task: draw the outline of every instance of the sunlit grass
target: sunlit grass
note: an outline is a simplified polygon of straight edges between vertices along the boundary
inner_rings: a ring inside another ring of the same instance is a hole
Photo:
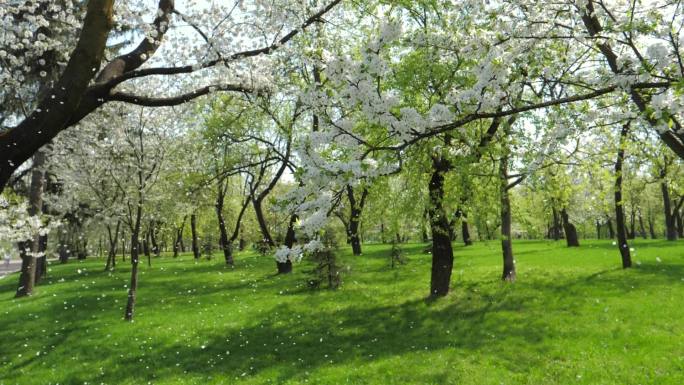
[[[51,266],[50,276],[32,298],[13,299],[16,274],[0,280],[0,384],[234,384],[303,383],[324,384],[684,384],[684,248],[680,242],[634,241],[636,268],[622,271],[618,254],[610,241],[584,241],[580,249],[567,249],[562,242],[515,242],[518,283],[501,284],[499,242],[480,243],[468,248],[457,246],[451,295],[434,302],[425,302],[429,286],[430,255],[422,254],[423,244],[404,245],[409,262],[392,270],[389,266],[389,245],[366,245],[363,256],[353,258],[345,248],[343,287],[337,291],[310,291],[305,284],[305,265],[295,265],[295,274],[274,277],[275,264],[271,258],[239,253],[235,270],[224,267],[220,258],[196,264],[190,256],[154,258],[152,269],[142,265],[135,323],[122,321],[129,275],[128,263],[119,263],[116,273],[104,273],[102,259]]]

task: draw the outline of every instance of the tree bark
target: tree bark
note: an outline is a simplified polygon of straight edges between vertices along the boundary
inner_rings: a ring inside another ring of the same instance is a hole
[[[668,241],[676,241],[678,237],[676,226],[674,210],[673,209],[668,187],[667,182],[663,179],[660,185],[663,199],[663,204],[665,217],[666,233],[666,237]],[[665,178],[664,172],[661,172],[661,177]]]
[[[640,236],[644,239],[648,239],[646,232],[642,215],[640,209],[638,216],[639,228]]]
[[[117,249],[119,232],[120,232],[121,221],[119,220],[117,223],[114,233],[112,235],[111,227],[108,223],[107,227],[108,237],[109,242],[108,257],[105,268],[105,271],[109,271],[114,269],[116,265],[116,253]]]
[[[580,246],[577,233],[576,228],[570,221],[566,208],[562,208],[561,212],[560,212],[564,230],[565,234],[566,242],[568,247],[578,247]]]
[[[20,254],[22,261],[21,271],[19,277],[19,282],[15,297],[29,296],[33,294],[34,286],[36,282],[36,273],[37,259],[33,254],[39,252],[40,237],[39,234],[34,234],[32,240],[18,243]],[[35,216],[42,213],[43,197],[43,192],[45,180],[44,168],[46,160],[45,152],[39,150],[34,157],[31,175],[31,184],[29,190],[29,200],[28,215]]]
[[[597,218],[595,222],[596,223],[596,227],[597,239],[601,239],[601,224],[599,220]]]
[[[131,275],[126,308],[124,316],[125,320],[130,321],[133,319],[135,307],[138,282],[138,272],[140,244],[139,238],[141,225],[142,213],[142,194],[139,190],[139,201],[136,210],[136,215],[134,224],[131,230],[131,239],[130,243],[131,255],[130,262],[131,260]]]
[[[175,240],[173,246],[173,258],[177,258],[181,250],[184,252],[182,245],[183,241],[182,239],[183,237],[183,232],[187,216],[184,216],[181,226],[179,226],[176,230],[176,235]]]
[[[623,209],[622,184],[622,179],[623,165],[625,154],[625,148],[627,136],[629,129],[629,122],[622,127],[620,135],[619,146],[617,154],[617,158],[615,164],[615,189],[614,194],[618,248],[621,254],[623,268],[630,268],[632,265],[631,256],[625,229],[625,217]]]
[[[288,225],[286,234],[284,242],[284,245],[289,248],[292,248],[296,240],[295,232],[294,227],[298,218],[297,214],[293,214],[290,218]],[[289,258],[284,262],[276,261],[278,274],[288,274],[292,272],[293,268],[292,262]]]
[[[252,202],[258,224],[263,237],[263,241],[271,247],[275,247],[276,246],[275,242],[272,237],[269,230],[263,213],[262,205],[262,201],[259,199],[253,199]]]
[[[612,220],[610,217],[607,219],[607,223],[606,223],[608,228],[609,236],[610,239],[614,239],[615,237],[615,232],[613,226]]]
[[[453,252],[450,238],[449,237],[449,223],[446,212],[443,206],[444,192],[444,175],[451,167],[450,161],[440,156],[433,156],[432,163],[432,174],[428,186],[430,204],[429,211],[430,223],[432,234],[432,261],[430,297],[437,297],[445,296],[449,291],[450,282],[453,265]]]
[[[223,211],[225,195],[225,189],[223,186],[224,182],[221,180],[217,183],[219,184],[215,206],[219,228],[220,238],[220,245],[223,252],[226,265],[230,266],[234,266],[234,261],[232,253],[232,243],[229,239],[223,215]]]
[[[473,242],[470,235],[469,226],[467,218],[467,214],[464,212],[462,213],[461,222],[461,226],[463,241],[465,246],[469,246],[473,244]]]
[[[353,188],[348,185],[347,188],[347,195],[350,205],[350,217],[348,222],[349,224],[349,237],[352,248],[353,254],[357,256],[362,254],[361,244],[359,234],[360,217],[365,204],[365,201],[368,194],[368,190],[365,186],[362,191],[360,200],[357,203]]]
[[[501,220],[501,241],[503,260],[503,265],[502,280],[513,283],[516,279],[516,273],[514,257],[512,247],[512,242],[511,223],[512,225],[508,177],[509,157],[508,148],[504,148],[504,153],[501,158],[499,164],[500,190],[500,200],[501,206],[500,210]],[[554,208],[554,216],[557,215]]]
[[[647,221],[648,219],[649,232],[651,239],[657,239],[657,236],[655,230],[653,219],[651,216],[652,215],[648,215]]]
[[[155,257],[159,257],[160,255],[160,248],[159,244],[157,240],[157,236],[158,222],[154,221],[150,221],[150,238],[151,250]]]
[[[630,221],[628,234],[628,239],[632,240],[635,239],[636,235],[636,214],[633,208],[630,211]]]
[[[87,3],[87,10],[82,29],[76,46],[60,78],[52,89],[48,91],[38,104],[37,108],[15,127],[0,133],[0,146],[3,150],[0,154],[0,192],[4,189],[12,173],[41,148],[65,128],[72,115],[76,111],[89,84],[101,64],[104,50],[112,23],[113,0],[92,0]]]
[[[200,257],[200,252],[197,232],[196,223],[197,219],[195,213],[191,214],[191,222],[192,244],[192,249],[193,255],[195,260],[198,261]]]

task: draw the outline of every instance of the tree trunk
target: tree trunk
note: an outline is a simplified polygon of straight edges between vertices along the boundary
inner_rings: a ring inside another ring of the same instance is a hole
[[[684,224],[682,218],[682,217],[679,212],[679,210],[677,210],[674,214],[678,237],[680,238],[684,238]]]
[[[512,239],[511,226],[512,222],[508,180],[508,175],[509,159],[508,148],[504,148],[504,152],[499,164],[500,190],[500,200],[501,206],[500,210],[501,220],[501,241],[503,260],[503,265],[502,280],[513,283],[516,279],[516,273],[514,257],[512,247]],[[554,219],[555,221],[556,212],[554,208]]]
[[[450,238],[449,237],[449,223],[446,212],[443,206],[444,192],[444,175],[451,167],[450,162],[442,157],[434,156],[432,162],[432,174],[428,185],[430,205],[429,210],[430,222],[432,234],[432,261],[430,297],[437,297],[444,296],[449,293],[449,288],[453,264],[453,252]]]
[[[71,56],[59,79],[54,86],[39,102],[37,108],[13,128],[3,131],[0,137],[0,172],[0,193],[4,188],[14,171],[59,133],[67,127],[83,101],[83,97],[102,62],[103,55],[109,33],[112,26],[113,0],[94,0],[86,2],[87,11],[76,47],[72,52]],[[35,263],[31,262],[26,265],[35,267]]]
[[[160,247],[157,240],[157,222],[155,221],[151,221],[150,226],[150,238],[151,250],[155,257],[159,257],[160,255]]]
[[[632,266],[631,256],[625,229],[625,218],[623,209],[622,186],[622,179],[623,165],[625,154],[626,137],[629,130],[629,123],[624,125],[623,125],[620,136],[619,147],[615,164],[615,189],[614,194],[618,247],[621,254],[623,268],[628,268]]]
[[[130,244],[131,254],[131,273],[130,286],[128,292],[128,296],[124,319],[130,321],[133,319],[135,307],[136,297],[138,282],[138,270],[140,245],[139,236],[141,224],[142,212],[142,198],[140,195],[136,211],[136,215],[134,225],[131,231],[131,240]]]
[[[263,214],[262,204],[261,200],[255,199],[252,202],[258,224],[263,237],[263,241],[271,247],[275,247],[276,245],[271,235],[266,222],[265,218]]]
[[[349,239],[352,247],[353,255],[357,256],[362,254],[361,243],[359,233],[360,218],[364,207],[366,198],[368,194],[368,188],[363,187],[359,201],[356,200],[355,194],[353,188],[348,184],[346,188],[347,192],[347,196],[350,204],[349,233]]]
[[[610,239],[614,239],[615,238],[615,234],[613,226],[612,220],[610,217],[607,219],[607,223],[606,223],[608,228],[609,236]]]
[[[469,246],[473,244],[470,233],[469,228],[469,226],[467,218],[467,214],[464,212],[462,213],[461,222],[461,226],[463,241],[465,245],[465,246]]]
[[[648,220],[649,231],[651,239],[656,239],[657,237],[655,230],[653,219],[651,215],[648,215],[647,221]]]
[[[48,243],[48,235],[47,234],[43,235],[40,235],[38,239],[38,251],[40,255],[36,260],[36,264],[35,283],[37,285],[43,277],[44,278],[47,274],[47,258],[46,254]]]
[[[223,215],[224,198],[225,198],[224,190],[221,186],[219,189],[215,206],[218,223],[219,227],[220,243],[223,252],[226,265],[230,266],[234,266],[234,261],[232,253],[232,243],[229,239]],[[222,185],[223,181],[219,183]]]
[[[183,231],[185,223],[187,216],[185,216],[181,225],[176,230],[176,235],[175,240],[173,246],[173,257],[176,258],[179,256],[179,252],[183,249],[182,246]]]
[[[597,218],[595,222],[596,223],[596,227],[597,239],[601,239],[601,224],[599,220]]]
[[[644,239],[648,239],[645,228],[644,223],[642,216],[641,211],[639,211],[638,220],[639,224],[639,228],[640,236]]]
[[[127,251],[126,244],[126,237],[125,230],[122,230],[121,238],[122,248],[121,252],[122,260],[124,263],[126,260],[126,255]]]
[[[673,210],[669,192],[668,186],[664,178],[660,185],[663,199],[664,212],[665,216],[666,232],[666,236],[668,241],[676,241],[678,237],[676,226],[674,210]],[[664,177],[663,173],[661,173],[661,177]]]
[[[560,212],[564,230],[565,234],[566,242],[568,247],[578,247],[580,246],[576,229],[576,227],[570,222],[568,214],[566,209],[562,208],[561,212]]]
[[[108,258],[106,264],[105,271],[109,271],[114,269],[116,265],[116,254],[118,242],[118,239],[121,223],[120,219],[117,223],[113,236],[112,234],[110,225],[107,225],[108,238],[109,242]]]
[[[34,234],[32,240],[18,243],[20,254],[22,261],[21,272],[19,276],[19,282],[15,297],[31,296],[33,293],[34,286],[36,282],[36,272],[37,260],[33,253],[38,253],[40,248],[40,238],[39,234]],[[29,193],[29,202],[28,215],[34,216],[42,214],[43,198],[43,194],[45,179],[44,167],[46,162],[46,157],[44,151],[38,151],[34,156],[31,174],[31,183]]]
[[[635,239],[636,235],[636,214],[634,209],[632,207],[632,210],[630,210],[630,225],[628,233],[628,239],[632,239],[631,240]]]
[[[191,214],[191,222],[192,244],[192,249],[193,255],[195,260],[198,261],[200,257],[200,252],[197,232],[196,223],[197,219],[195,213]]]
[[[294,227],[298,219],[298,215],[294,214],[290,217],[288,225],[286,234],[284,242],[284,245],[291,249],[296,241],[296,236]],[[287,261],[283,262],[276,261],[278,274],[287,274],[291,273],[293,269],[292,262],[288,257]]]

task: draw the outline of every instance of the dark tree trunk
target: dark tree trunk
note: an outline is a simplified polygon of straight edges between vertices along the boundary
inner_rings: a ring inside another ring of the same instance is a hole
[[[613,226],[612,220],[613,219],[609,218],[607,220],[608,234],[610,239],[614,239],[615,237],[615,232]]]
[[[116,265],[116,253],[117,249],[119,232],[120,232],[121,221],[117,221],[117,224],[115,229],[114,234],[112,234],[111,227],[108,223],[107,227],[108,237],[109,242],[108,257],[106,264],[105,271],[109,271],[114,269]]]
[[[150,234],[148,230],[146,233],[145,231],[144,238],[142,244],[143,252],[144,256],[149,257],[150,255],[150,251],[149,242]]]
[[[381,239],[381,243],[384,244],[386,243],[385,232],[385,228],[384,223],[381,222],[380,227]]]
[[[639,224],[639,228],[640,236],[644,239],[648,239],[645,228],[643,218],[641,212],[642,211],[639,211],[638,220]]]
[[[223,210],[225,194],[225,190],[223,187],[223,182],[219,182],[219,188],[216,202],[215,206],[218,223],[219,227],[220,241],[220,246],[223,252],[226,265],[230,266],[234,266],[234,262],[232,250],[232,243],[229,239],[223,214]]]
[[[179,256],[179,252],[182,250],[184,252],[182,245],[183,231],[187,217],[186,215],[183,219],[181,226],[179,226],[176,230],[176,235],[175,240],[173,246],[173,257],[176,258]]]
[[[633,208],[630,212],[630,228],[629,233],[628,235],[629,239],[635,239],[636,235],[636,214]]]
[[[578,247],[580,246],[576,229],[576,227],[570,222],[568,214],[566,209],[562,208],[561,212],[560,212],[564,230],[565,234],[566,242],[568,247]]]
[[[130,321],[133,319],[135,306],[138,282],[138,272],[140,241],[139,241],[142,213],[142,195],[139,195],[139,200],[136,211],[136,215],[131,232],[131,239],[130,243],[131,255],[130,262],[131,260],[131,276],[126,308],[124,316],[125,320]],[[140,191],[139,194],[143,194]]]
[[[511,223],[512,225],[511,212],[508,178],[509,159],[508,148],[504,148],[504,153],[501,158],[499,166],[501,212],[500,210],[501,220],[501,240],[503,260],[502,280],[512,282],[516,281],[516,273],[514,257],[512,247],[512,242]],[[557,215],[554,208],[554,216]]]
[[[200,256],[200,252],[198,238],[196,225],[197,225],[196,221],[197,221],[195,213],[191,214],[191,226],[192,246],[192,250],[195,261],[199,260]]]
[[[670,197],[669,190],[667,183],[663,180],[660,185],[663,199],[664,211],[665,217],[666,233],[666,237],[668,241],[673,241],[677,240],[678,236],[677,232],[675,219],[675,215]],[[661,177],[665,177],[664,172],[661,173]]]
[[[465,245],[465,246],[469,246],[473,244],[470,233],[469,228],[469,226],[466,213],[464,212],[462,215],[461,222],[461,226],[463,241]]]
[[[432,234],[432,261],[430,297],[437,297],[444,296],[449,293],[449,288],[453,264],[453,252],[450,238],[449,237],[449,223],[446,212],[443,206],[444,192],[444,175],[451,167],[449,161],[443,158],[434,156],[432,162],[432,174],[428,185],[430,205],[429,210],[430,222]]]
[[[597,218],[596,221],[596,227],[597,239],[601,239],[601,224],[599,220]]]
[[[252,202],[253,207],[255,211],[256,218],[261,232],[262,233],[263,241],[271,247],[275,247],[276,246],[275,242],[272,237],[269,230],[263,213],[262,205],[262,201],[258,199],[254,199]]]
[[[36,258],[30,256],[30,250],[31,244],[30,240],[25,242],[18,242],[17,245],[22,262],[19,278],[19,285],[16,292],[15,297],[29,296],[33,294],[33,290],[35,283]]]
[[[360,200],[357,203],[353,188],[348,185],[347,188],[347,194],[350,205],[350,212],[351,212],[349,220],[349,238],[353,253],[353,255],[357,256],[362,254],[361,243],[359,233],[360,217],[365,204],[365,201],[368,194],[368,189],[364,187],[362,191]]]
[[[86,104],[83,100],[89,85],[101,64],[108,35],[112,26],[112,15],[113,1],[88,1],[86,14],[77,44],[67,64],[53,87],[39,101],[36,109],[13,128],[3,131],[0,137],[0,172],[0,193],[4,188],[14,171],[59,133],[71,124],[79,107]],[[103,104],[105,95],[96,98],[98,106]],[[28,265],[36,267],[32,261]]]
[[[680,238],[684,238],[684,224],[682,220],[682,216],[680,215],[679,210],[674,213],[676,226],[679,239]]]
[[[649,231],[651,239],[656,239],[657,237],[655,230],[653,219],[651,215],[648,215],[647,221],[648,220]]]
[[[38,251],[41,255],[36,259],[36,263],[35,284],[37,285],[43,277],[44,278],[47,274],[47,258],[46,254],[48,243],[48,234],[44,235],[40,235],[38,238]]]
[[[121,238],[121,242],[122,246],[121,251],[122,261],[125,262],[126,260],[126,255],[127,251],[126,244],[126,235],[125,230],[122,230]]]
[[[151,252],[156,256],[154,257],[159,257],[160,255],[160,248],[157,239],[157,225],[158,225],[156,221],[151,221],[150,226],[150,236]]]
[[[616,162],[615,163],[615,189],[614,193],[618,248],[621,254],[623,268],[628,268],[632,266],[631,256],[625,229],[625,217],[623,209],[622,186],[622,181],[623,165],[625,154],[625,149],[626,139],[629,129],[629,124],[624,124],[621,130],[619,145]]]
[[[22,264],[18,287],[15,296],[20,297],[32,295],[34,287],[37,277],[36,273],[37,267],[37,258],[32,254],[40,252],[40,235],[34,234],[32,241],[19,242],[20,255],[22,260]],[[29,202],[28,215],[33,216],[41,214],[43,206],[43,193],[45,181],[45,174],[43,169],[46,162],[46,157],[44,151],[38,151],[34,156],[31,174],[31,183],[29,193]]]
[[[353,254],[357,256],[362,254],[361,244],[358,231],[358,227],[359,223],[357,222],[350,222],[350,243],[352,248]]]
[[[286,236],[285,235],[284,245],[289,248],[293,247],[296,241],[296,236],[294,227],[298,219],[298,215],[294,214],[290,217],[287,229]],[[291,273],[293,268],[292,261],[288,258],[285,262],[281,262],[277,261],[277,268],[278,274],[286,274]]]

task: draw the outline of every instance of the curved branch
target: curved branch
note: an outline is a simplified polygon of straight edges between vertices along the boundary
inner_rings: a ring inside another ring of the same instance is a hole
[[[133,71],[129,70],[123,72],[114,78],[107,79],[107,87],[113,87],[127,80],[153,75],[166,75],[185,74],[212,67],[219,64],[226,64],[240,59],[257,56],[264,54],[270,54],[289,41],[302,31],[321,19],[321,17],[342,1],[340,0],[334,0],[305,20],[298,28],[294,29],[277,41],[270,45],[261,48],[239,52],[222,59],[215,59],[204,63],[174,67],[165,67],[147,68]]]
[[[154,107],[173,106],[182,104],[207,94],[218,91],[251,92],[255,90],[241,85],[230,85],[218,85],[206,86],[187,93],[171,97],[161,98],[143,96],[122,92],[115,92],[107,97],[107,101],[118,101],[143,106]]]
[[[105,66],[96,78],[96,83],[105,83],[139,67],[143,64],[154,54],[161,44],[162,39],[165,33],[168,29],[170,15],[174,8],[174,0],[159,0],[157,12],[157,16],[152,23],[153,28],[157,35],[153,37],[146,36],[135,49],[128,53],[117,57]]]

